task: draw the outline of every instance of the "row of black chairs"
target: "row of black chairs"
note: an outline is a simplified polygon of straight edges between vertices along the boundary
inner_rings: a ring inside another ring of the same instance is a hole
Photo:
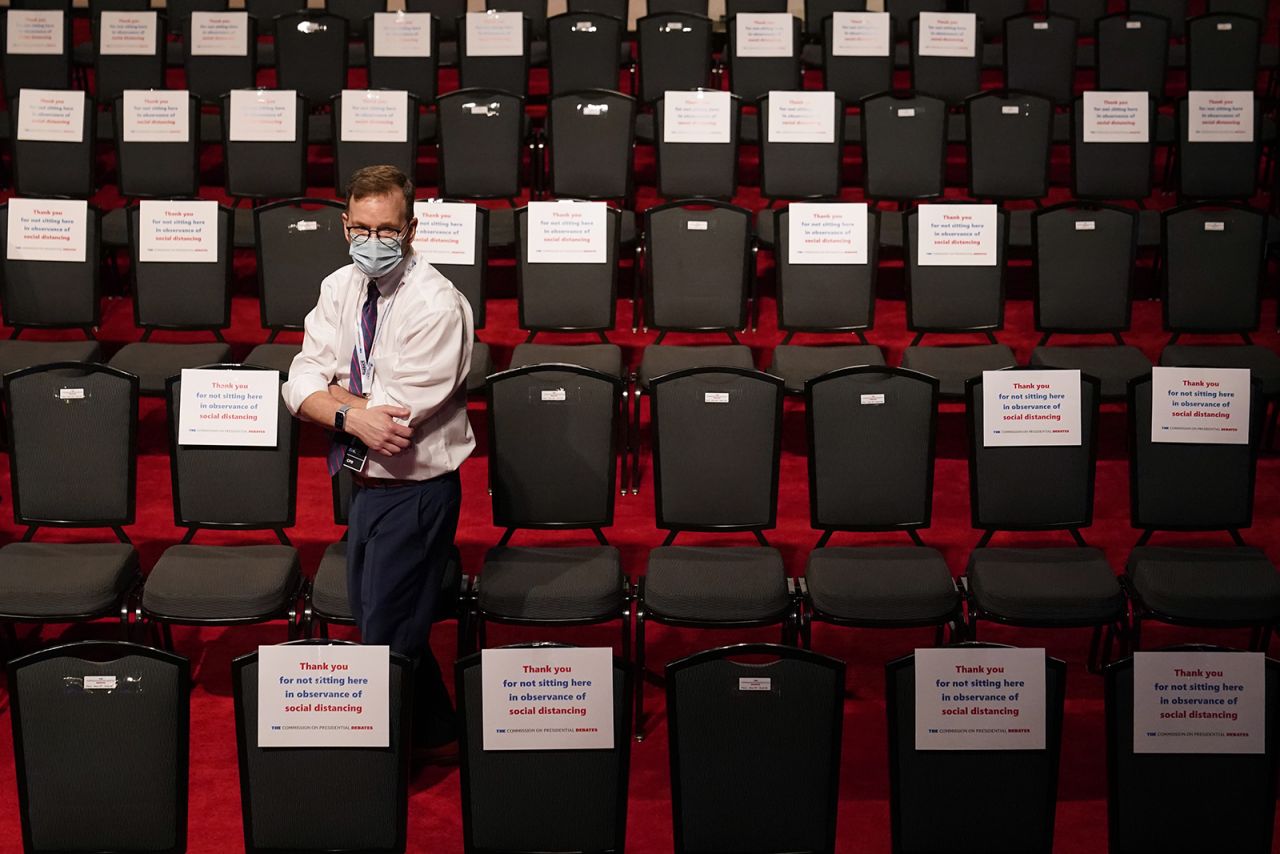
[[[9,686],[24,849],[31,854],[71,850],[184,850],[187,838],[191,663],[172,653],[134,644],[83,642],[28,654],[9,663]],[[837,659],[787,647],[753,644],[710,649],[666,665],[673,851],[835,852],[837,846],[846,665]],[[231,667],[245,847],[249,853],[315,850],[395,854],[407,851],[411,665],[398,655],[390,657],[389,748],[262,748],[257,745],[258,652],[235,659]],[[1053,847],[1067,669],[1061,660],[1045,657],[1045,745],[1041,749],[1008,751],[929,751],[915,748],[915,656],[908,655],[885,665],[890,819],[893,851],[908,854],[1013,850],[1049,854]],[[630,763],[628,681],[623,661],[613,668],[614,743],[612,749],[486,751],[480,655],[459,659],[455,668],[461,740],[461,814],[465,852],[625,851]],[[1261,854],[1271,851],[1280,714],[1280,662],[1265,662],[1265,752],[1249,755],[1135,753],[1135,686],[1133,660],[1111,664],[1105,673],[1109,852],[1113,853],[1226,851]],[[342,779],[353,786],[314,786],[299,798],[298,779]],[[1225,820],[1221,827],[1182,819],[1211,810]],[[1166,654],[1227,650],[1178,646]],[[744,693],[741,679],[768,688]],[[115,688],[92,688],[90,675]],[[959,778],[965,786],[938,785]]]

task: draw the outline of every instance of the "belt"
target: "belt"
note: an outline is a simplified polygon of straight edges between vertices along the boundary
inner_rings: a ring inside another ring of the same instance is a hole
[[[388,489],[421,484],[426,482],[421,480],[380,478],[370,477],[358,474],[353,474],[353,482],[361,488],[378,489]]]

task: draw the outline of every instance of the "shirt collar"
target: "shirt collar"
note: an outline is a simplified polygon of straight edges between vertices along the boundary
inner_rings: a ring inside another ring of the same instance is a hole
[[[402,259],[391,271],[376,279],[368,279],[368,281],[376,283],[381,298],[388,298],[393,294],[401,282],[413,257],[413,251],[412,246],[406,245]]]

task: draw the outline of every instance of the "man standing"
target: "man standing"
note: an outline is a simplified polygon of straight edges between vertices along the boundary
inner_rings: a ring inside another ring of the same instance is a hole
[[[442,274],[414,254],[413,184],[407,176],[392,166],[371,166],[357,171],[349,181],[343,223],[352,261],[323,280],[318,303],[306,318],[304,343],[281,393],[291,413],[335,432],[328,463],[331,476],[343,465],[353,471],[354,487],[350,510],[347,553],[349,601],[364,644],[383,644],[415,661],[414,742],[417,748],[437,748],[455,739],[453,711],[428,638],[459,516],[461,492],[457,470],[476,444],[466,414],[465,383],[472,352],[473,322],[468,302]]]

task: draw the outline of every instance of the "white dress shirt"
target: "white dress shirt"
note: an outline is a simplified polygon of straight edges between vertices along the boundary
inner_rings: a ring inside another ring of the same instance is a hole
[[[473,320],[469,303],[441,273],[406,247],[406,256],[394,270],[376,280],[379,293],[375,339],[369,357],[373,364],[373,380],[365,391],[369,406],[398,405],[410,409],[409,419],[397,419],[414,430],[410,446],[389,457],[371,451],[362,474],[376,478],[423,480],[456,470],[476,446],[466,413],[466,382],[472,354]],[[360,315],[368,294],[369,279],[352,264],[341,268],[323,279],[318,303],[305,319],[305,336],[301,352],[295,357],[282,392],[287,408],[296,415],[306,398],[336,382],[349,390],[352,358]]]

